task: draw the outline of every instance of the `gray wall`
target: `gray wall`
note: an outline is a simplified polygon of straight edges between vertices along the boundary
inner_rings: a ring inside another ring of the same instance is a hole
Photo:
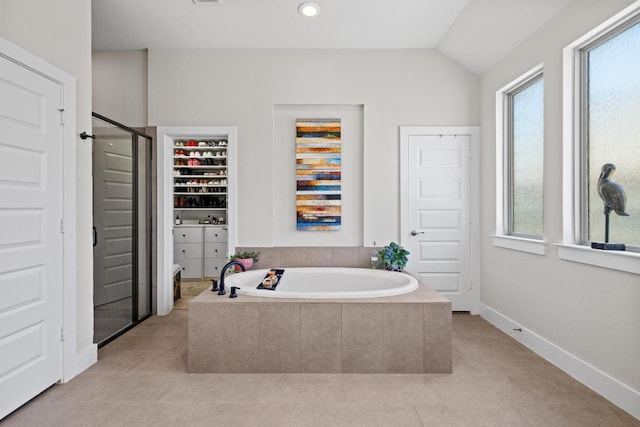
[[[133,50],[131,51],[94,51],[92,56],[93,86],[93,111],[118,122],[134,128],[144,128],[147,124],[147,50]]]
[[[85,0],[61,0],[57,1],[39,0],[26,2],[22,0],[0,0],[0,35],[8,40],[74,76],[77,80],[76,100],[77,104],[76,135],[83,131],[91,132],[91,3]],[[92,221],[92,203],[91,144],[78,139],[77,144],[77,273],[77,348],[79,352],[93,344],[93,327]]]
[[[293,177],[277,175],[285,173],[275,166],[278,145],[288,142],[274,140],[274,105],[364,105],[363,192],[352,196],[362,199],[363,212],[361,223],[352,225],[362,228],[362,244],[372,247],[374,240],[378,245],[399,239],[399,125],[477,125],[477,78],[435,50],[189,50],[149,50],[149,126],[225,125],[238,126],[238,246],[253,246],[295,246],[301,243],[276,239],[272,230],[284,228],[280,222],[286,220],[277,214],[278,209],[293,209],[293,200],[274,206],[279,190],[277,183]],[[323,241],[322,246],[331,246],[335,242]],[[313,234],[309,234],[307,245],[312,244]]]
[[[626,0],[599,2],[577,0],[480,78],[479,84],[475,77],[433,50],[402,51],[156,50],[149,51],[149,96],[148,125],[237,125],[239,130],[239,186],[240,232],[238,246],[270,246],[273,242],[273,216],[256,221],[252,214],[257,203],[269,203],[275,188],[273,178],[261,176],[255,171],[274,160],[273,111],[274,104],[364,104],[364,144],[363,245],[399,239],[398,125],[481,125],[481,218],[481,302],[635,390],[640,390],[640,309],[640,288],[637,275],[559,260],[553,243],[562,243],[562,48],[633,2]],[[545,257],[493,247],[490,236],[495,230],[495,91],[543,61],[545,65],[545,239],[550,243]]]
[[[562,243],[562,49],[569,44],[628,5],[631,1],[591,2],[578,1],[573,3],[484,75],[481,80],[480,104],[482,151],[481,163],[482,167],[482,248],[481,303],[511,319],[589,364],[636,390],[640,390],[640,311],[637,306],[640,299],[640,280],[637,275],[559,260],[554,243]],[[495,92],[539,63],[544,63],[545,129],[544,162],[544,239],[549,242],[547,256],[540,256],[494,247],[489,236],[495,233]]]

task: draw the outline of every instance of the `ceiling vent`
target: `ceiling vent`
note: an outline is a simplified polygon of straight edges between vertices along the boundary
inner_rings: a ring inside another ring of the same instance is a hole
[[[222,5],[222,0],[192,0],[195,5]]]

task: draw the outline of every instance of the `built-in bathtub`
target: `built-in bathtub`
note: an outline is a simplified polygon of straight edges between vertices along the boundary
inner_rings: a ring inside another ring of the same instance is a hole
[[[411,275],[383,270],[355,268],[291,268],[285,269],[276,286],[271,289],[258,287],[270,269],[254,270],[239,274],[234,274],[226,278],[226,284],[227,290],[232,286],[239,287],[238,294],[270,298],[340,299],[345,298],[374,298],[406,294],[418,289],[418,281]]]
[[[221,296],[208,290],[193,299],[189,306],[189,343],[188,372],[235,373],[448,373],[452,372],[451,303],[425,284],[406,274],[367,269],[347,268],[284,268],[285,272],[275,291],[255,289],[269,270],[259,270],[234,274],[226,278],[227,295]],[[382,289],[364,289],[360,295],[354,296],[353,283]],[[238,298],[228,298],[230,285],[241,287]],[[305,298],[300,298],[303,288],[307,288]],[[286,290],[298,282],[298,289]],[[311,283],[321,288],[308,288]],[[395,292],[381,296],[380,292]]]

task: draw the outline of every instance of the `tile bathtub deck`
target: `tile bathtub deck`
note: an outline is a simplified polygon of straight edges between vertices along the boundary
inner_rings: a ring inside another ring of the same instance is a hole
[[[222,298],[212,292],[203,292],[190,302],[189,331],[188,371],[194,373],[450,373],[452,364],[451,302],[421,283],[415,291],[405,294],[380,298],[362,298],[304,299],[263,297],[242,295],[238,299]],[[211,331],[210,324],[218,324],[218,328]]]
[[[461,314],[453,315],[454,374],[187,374],[187,310],[176,310],[168,316],[151,318],[100,350],[98,363],[68,383],[54,386],[0,422],[2,426],[328,426],[429,426],[433,425],[486,426],[508,425],[519,426],[640,426],[640,422],[505,335],[479,317]]]

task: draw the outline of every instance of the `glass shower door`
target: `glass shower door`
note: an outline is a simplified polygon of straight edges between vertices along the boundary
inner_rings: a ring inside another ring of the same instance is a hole
[[[94,343],[103,344],[123,332],[151,313],[150,257],[150,208],[149,173],[151,168],[150,155],[151,138],[136,131],[94,114],[93,123],[93,169],[94,299]]]

